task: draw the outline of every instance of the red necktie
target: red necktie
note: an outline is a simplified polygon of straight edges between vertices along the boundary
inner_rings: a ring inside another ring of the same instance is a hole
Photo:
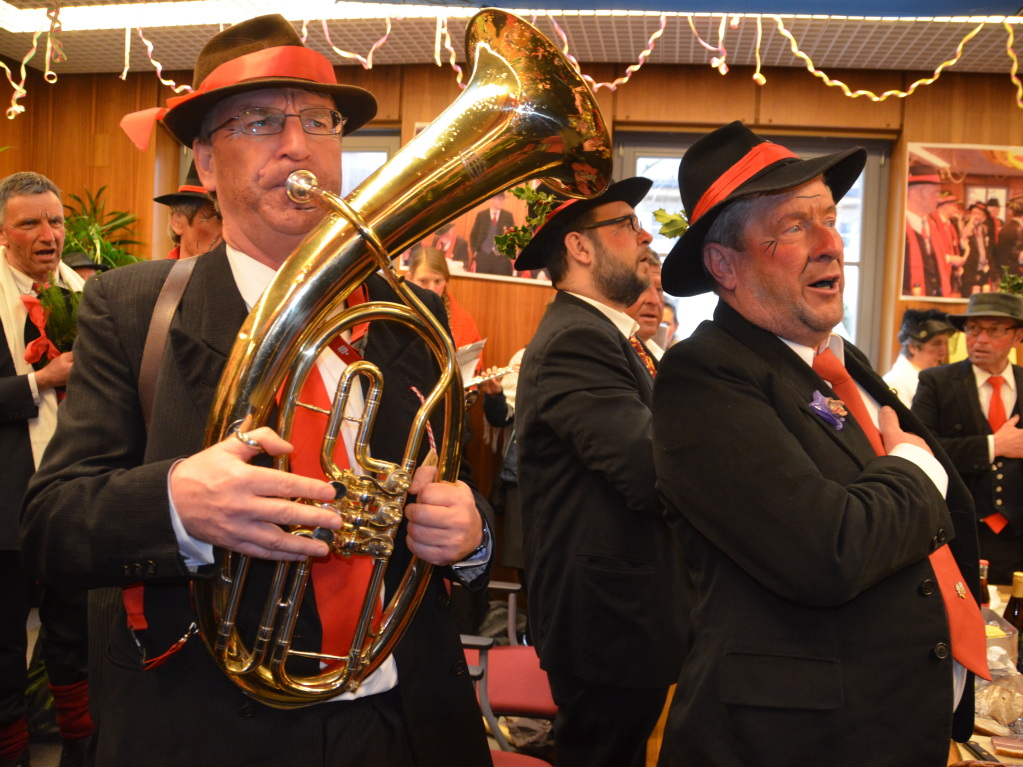
[[[348,655],[373,568],[373,560],[366,556],[343,556],[333,552],[326,557],[314,560],[312,566],[312,580],[322,631],[321,652],[344,658]],[[290,461],[291,469],[297,474],[323,479],[327,478],[320,464],[320,453],[328,416],[303,407],[295,407],[291,439],[295,449]],[[332,404],[318,370],[314,367],[306,380],[299,397],[300,401],[328,411]],[[347,451],[343,439],[338,439],[334,459],[337,465],[343,468],[349,468]],[[371,595],[375,605],[375,618],[380,615],[379,595]]]
[[[24,355],[25,361],[33,365],[46,357],[47,361],[54,359],[60,355],[60,351],[47,336],[46,322],[47,314],[38,297],[34,295],[21,295],[19,297],[26,310],[29,322],[37,329],[39,336],[27,344]]]
[[[629,341],[641,359],[652,377],[656,378],[656,367],[652,357],[635,334],[629,336]]]
[[[993,434],[1004,425],[1007,419],[1004,402],[1000,393],[1005,380],[1002,375],[989,376],[988,381],[991,385],[993,390],[988,413],[988,421]],[[995,512],[982,519],[996,535],[1008,525],[1008,519],[999,512]]]
[[[947,544],[930,553],[929,557],[943,598],[950,630],[953,657],[962,665],[983,678],[990,679],[986,656],[986,632],[978,605],[969,590],[965,588],[963,576]],[[868,438],[878,455],[886,455],[880,433],[870,417],[858,388],[846,369],[829,348],[814,358],[813,369],[831,385]]]

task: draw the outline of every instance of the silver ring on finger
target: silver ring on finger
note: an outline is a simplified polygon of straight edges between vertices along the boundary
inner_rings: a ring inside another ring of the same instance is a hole
[[[247,446],[260,452],[264,452],[264,449],[261,443],[251,437],[245,432],[239,429],[234,432],[234,436],[242,443]]]

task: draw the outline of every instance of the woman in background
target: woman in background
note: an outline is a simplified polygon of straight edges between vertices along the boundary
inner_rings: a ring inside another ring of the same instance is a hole
[[[481,340],[481,336],[471,315],[455,301],[446,286],[451,278],[444,252],[432,247],[421,247],[412,251],[409,259],[407,276],[410,281],[423,288],[437,293],[444,301],[455,347],[459,348]]]

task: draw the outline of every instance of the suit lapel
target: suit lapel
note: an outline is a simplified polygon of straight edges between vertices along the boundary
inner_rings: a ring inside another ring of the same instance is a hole
[[[815,392],[819,392],[826,397],[839,399],[833,390],[797,354],[775,335],[750,323],[725,303],[719,301],[714,317],[714,322],[764,360],[786,385],[801,410],[843,450],[862,466],[876,455],[874,450],[859,424],[850,415],[846,416],[841,429],[836,428],[811,407]]]
[[[581,308],[594,318],[595,322],[606,323],[612,327],[618,340],[621,351],[628,363],[631,371],[636,379],[639,393],[643,401],[650,405],[652,401],[654,381],[645,364],[629,340],[618,329],[611,320],[595,307],[571,294],[559,290],[549,311],[561,312],[565,308],[572,306]],[[655,359],[655,370],[657,364]]]
[[[958,363],[952,378],[953,383],[952,392],[961,413],[972,417],[974,430],[973,434],[990,434],[991,430],[986,415],[981,408],[972,364],[966,359]]]
[[[235,284],[224,245],[200,258],[171,327],[169,339],[173,360],[199,412],[207,412],[212,408],[213,396],[228,356],[248,312]]]
[[[1016,386],[1016,402],[1012,412],[1010,415],[1019,415],[1023,410],[1021,410],[1021,403],[1023,388],[1023,369],[1013,364],[1012,369]]]

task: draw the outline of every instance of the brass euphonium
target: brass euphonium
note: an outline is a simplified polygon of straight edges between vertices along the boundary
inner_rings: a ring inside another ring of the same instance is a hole
[[[298,612],[309,578],[311,563],[276,563],[259,625],[240,630],[239,609],[252,561],[233,552],[219,552],[217,574],[195,582],[193,596],[200,633],[218,665],[243,691],[271,706],[289,708],[309,705],[357,688],[388,656],[409,623],[427,587],[432,566],[414,557],[378,621],[372,616],[428,422],[436,408],[443,408],[444,430],[437,442],[437,478],[451,482],[457,477],[463,416],[463,393],[451,338],[392,269],[391,258],[499,191],[537,177],[567,196],[590,198],[609,184],[612,160],[609,136],[591,90],[555,46],[532,26],[510,13],[488,8],[471,18],[466,31],[467,60],[475,62],[472,78],[463,92],[439,117],[345,199],[317,187],[312,175],[301,171],[289,178],[288,193],[295,201],[318,200],[328,212],[281,267],[241,329],[223,372],[207,427],[205,445],[217,443],[239,428],[251,429],[267,424],[282,391],[274,428],[289,440],[292,418],[304,380],[331,339],[359,323],[381,320],[399,322],[420,334],[437,359],[441,376],[414,419],[401,464],[383,461],[369,455],[369,435],[383,381],[379,369],[365,360],[349,366],[339,384],[320,457],[326,475],[348,491],[331,506],[345,519],[340,532],[294,529],[292,534],[320,537],[342,554],[373,557],[373,573],[350,652],[343,658],[293,650],[292,641]],[[367,382],[366,405],[355,450],[362,473],[339,468],[332,459],[349,389],[361,375]],[[404,303],[367,302],[346,310],[346,297],[379,269]],[[295,675],[287,664],[297,656],[319,661],[320,673]],[[275,458],[275,468],[288,470],[288,456]]]

